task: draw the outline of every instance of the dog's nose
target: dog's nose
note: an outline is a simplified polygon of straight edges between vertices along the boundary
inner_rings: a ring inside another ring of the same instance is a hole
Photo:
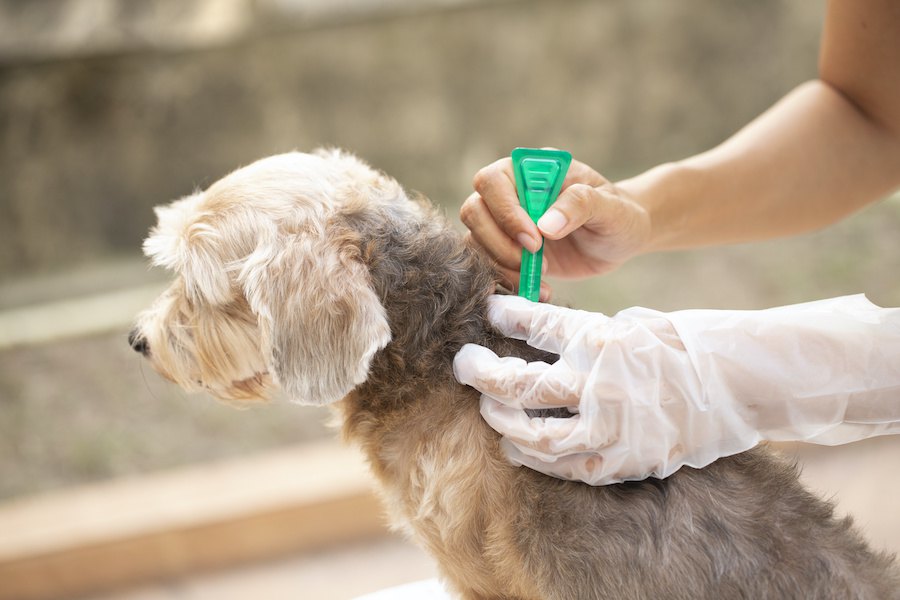
[[[131,348],[135,351],[140,353],[146,357],[149,353],[149,346],[146,338],[140,334],[140,333],[137,329],[133,329],[128,336],[128,341]]]

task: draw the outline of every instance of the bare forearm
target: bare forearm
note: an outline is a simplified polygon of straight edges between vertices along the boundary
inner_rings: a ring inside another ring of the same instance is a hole
[[[548,275],[577,278],[610,272],[635,255],[654,251],[750,241],[801,233],[828,225],[900,187],[900,0],[829,0],[820,54],[819,79],[802,85],[726,142],[705,153],[656,168],[626,181],[612,183],[583,162],[573,161],[560,196],[536,225],[518,205],[510,159],[502,159],[479,171],[474,180],[475,192],[465,201],[460,214],[475,243],[495,258],[507,283],[516,286],[522,246],[534,252],[543,245]]]
[[[900,184],[900,139],[879,123],[874,122],[842,94],[824,82],[814,80],[799,87],[764,114],[717,148],[682,161],[662,166],[620,183],[650,214],[651,232],[645,252],[756,240],[799,233],[823,227],[888,194]]]
[[[649,214],[650,233],[642,248],[643,252],[755,240],[799,233],[823,227],[884,196],[900,185],[900,4],[893,0],[829,0],[820,52],[819,79],[800,86],[764,114],[717,148],[682,161],[654,169],[619,185]]]

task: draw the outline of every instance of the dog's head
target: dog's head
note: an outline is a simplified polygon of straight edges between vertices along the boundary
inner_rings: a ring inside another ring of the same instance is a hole
[[[361,260],[362,245],[358,233],[347,223],[373,210],[414,213],[418,210],[396,182],[347,154],[335,151],[319,151],[313,154],[293,153],[266,158],[234,172],[202,191],[157,209],[158,222],[143,245],[154,264],[171,269],[178,277],[150,309],[141,314],[129,340],[133,348],[146,356],[159,373],[189,390],[204,390],[226,400],[266,399],[277,384],[291,399],[308,404],[324,404],[338,400],[366,379],[373,355],[392,339],[385,311],[372,285],[369,271]]]

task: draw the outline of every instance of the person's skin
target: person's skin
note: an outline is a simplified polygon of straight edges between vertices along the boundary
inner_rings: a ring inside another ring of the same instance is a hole
[[[586,164],[573,160],[558,200],[535,226],[518,204],[510,158],[504,158],[479,171],[474,180],[475,192],[464,202],[459,216],[470,231],[470,241],[483,249],[496,260],[507,285],[516,286],[522,246],[535,252],[545,237],[544,273],[565,278],[577,278],[606,273],[634,256],[650,252],[764,239],[801,233],[826,226],[885,196],[900,184],[900,0],[831,0],[828,5],[819,58],[819,79],[804,83],[727,141],[712,150],[678,162],[660,166],[627,180],[612,183]],[[541,300],[549,298],[549,287],[542,282]]]

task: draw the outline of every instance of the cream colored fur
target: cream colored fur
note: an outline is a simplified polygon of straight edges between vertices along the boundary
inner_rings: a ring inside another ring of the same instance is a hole
[[[176,271],[180,276],[154,306],[139,317],[138,326],[153,349],[151,361],[162,374],[188,389],[203,388],[222,398],[241,400],[268,395],[271,376],[292,397],[311,404],[333,403],[365,379],[373,354],[391,340],[383,307],[372,291],[367,272],[355,258],[353,249],[342,245],[329,223],[329,215],[358,199],[361,189],[376,202],[380,193],[386,201],[403,193],[401,188],[353,158],[340,153],[323,151],[314,155],[294,153],[268,158],[232,173],[209,188],[156,210],[158,222],[143,246],[153,263]]]

